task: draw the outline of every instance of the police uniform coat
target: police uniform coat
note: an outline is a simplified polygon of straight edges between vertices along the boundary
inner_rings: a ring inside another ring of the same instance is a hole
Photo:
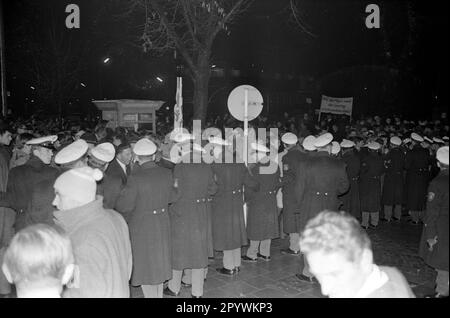
[[[279,237],[278,208],[277,209],[276,195],[277,191],[282,185],[280,178],[279,166],[276,163],[276,171],[271,174],[262,174],[260,170],[261,167],[268,167],[270,162],[267,163],[258,163],[251,166],[250,169],[251,174],[259,184],[259,188],[246,190],[245,197],[248,206],[247,221],[247,235],[249,240],[260,241]]]
[[[373,213],[374,212],[380,212],[381,208],[381,178],[385,170],[383,160],[381,156],[378,152],[370,151],[368,155],[364,157],[361,163],[360,184],[361,211]]]
[[[406,177],[406,192],[407,190],[406,206],[409,211],[421,211],[425,210],[427,191],[429,179],[429,167],[433,162],[428,150],[417,145],[406,154],[405,163],[405,168],[407,172]]]
[[[343,205],[342,209],[357,218],[361,218],[361,207],[359,187],[359,178],[361,165],[360,158],[355,152],[354,150],[350,151],[343,154],[341,161],[342,160],[345,164],[348,177],[350,185],[348,190],[341,198]]]
[[[148,162],[135,169],[128,179],[127,184],[117,200],[116,209],[124,216],[128,223],[131,241],[133,260],[133,270],[131,280],[132,286],[147,285],[154,285],[162,283],[172,278],[172,262],[171,235],[169,211],[169,204],[176,200],[176,193],[173,180],[172,172],[168,169],[157,166],[154,162]]]
[[[205,268],[208,264],[208,257],[211,251],[210,246],[212,239],[209,234],[210,226],[208,212],[208,198],[217,192],[217,186],[214,180],[212,166],[204,163],[185,163],[186,157],[193,157],[189,154],[184,156],[182,162],[176,165],[174,169],[174,177],[178,187],[179,195],[179,199],[169,207],[171,225],[172,251],[172,268],[176,270]],[[201,156],[195,152],[193,156]]]
[[[292,148],[282,157],[283,180],[285,181],[282,188],[283,197],[283,231],[286,233],[299,233],[299,228],[300,207],[295,197],[295,184],[297,167],[300,161],[307,160],[308,154],[300,151],[298,148]]]
[[[299,165],[297,173],[297,179],[295,189],[296,197],[300,204],[300,232],[303,230],[307,222],[324,210],[337,211],[342,203],[337,197],[348,190],[349,184],[345,164],[341,161],[335,158],[331,158],[327,152],[318,152],[313,155],[310,160],[306,161],[304,165]]]
[[[246,191],[252,189],[256,189],[259,185],[253,177],[251,177],[245,165],[241,163],[215,163],[211,165],[218,188],[217,193],[215,194],[211,203],[212,221],[212,233],[214,250],[220,251],[237,249],[247,244],[247,235],[245,226],[244,213],[243,209],[244,201],[243,195],[245,186]]]
[[[447,169],[441,171],[437,177],[431,182],[428,191],[428,200],[425,217],[424,218],[424,225],[419,250],[419,254],[427,264],[438,270],[449,271],[449,170]],[[437,243],[433,247],[432,251],[428,251],[427,240],[432,239],[437,236]]]
[[[384,162],[386,170],[383,186],[383,190],[382,199],[383,205],[393,206],[394,205],[401,205],[403,200],[404,175],[405,161],[405,155],[403,151],[399,148],[392,148],[388,154],[384,156]]]
[[[11,208],[13,208],[17,213],[15,225],[16,230],[21,229],[27,225],[26,220],[31,209],[33,209],[31,206],[34,190],[36,189],[38,184],[46,180],[51,181],[55,181],[59,173],[58,169],[52,167],[44,164],[39,158],[32,156],[28,162],[24,165],[13,168],[9,173],[7,189],[7,198]]]

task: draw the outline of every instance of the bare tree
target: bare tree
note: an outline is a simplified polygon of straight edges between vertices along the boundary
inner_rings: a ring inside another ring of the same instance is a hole
[[[208,103],[208,94],[211,66],[211,59],[213,43],[219,33],[224,32],[230,33],[230,27],[250,6],[252,0],[126,0],[127,5],[122,17],[126,17],[137,12],[144,13],[144,23],[142,27],[142,34],[140,38],[144,52],[162,53],[173,50],[182,58],[186,66],[187,73],[194,85],[193,110],[194,108],[193,118],[202,120],[206,118]]]
[[[76,33],[65,28],[63,15],[65,10],[58,6],[57,1],[53,0],[39,6],[31,4],[22,11],[23,20],[14,31],[15,39],[13,46],[17,54],[13,59],[21,68],[26,70],[24,74],[24,80],[32,87],[37,98],[35,105],[39,102],[43,108],[49,108],[59,115],[63,115],[65,105],[73,96],[76,89],[80,87],[80,73],[85,66],[84,60],[87,55],[87,45],[80,45],[81,42]],[[40,110],[34,109],[33,112]]]

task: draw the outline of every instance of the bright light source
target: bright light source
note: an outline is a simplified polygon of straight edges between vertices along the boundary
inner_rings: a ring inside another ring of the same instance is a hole
[[[104,59],[103,62],[105,64],[107,64],[110,60],[110,58],[108,57]]]
[[[33,90],[35,90],[35,87],[31,86],[30,88]]]
[[[87,87],[86,86],[84,83],[81,83],[79,84],[83,87]]]
[[[156,77],[157,80],[162,83],[163,81],[163,79],[159,77]]]
[[[216,68],[216,65],[214,64],[210,67],[212,68]]]

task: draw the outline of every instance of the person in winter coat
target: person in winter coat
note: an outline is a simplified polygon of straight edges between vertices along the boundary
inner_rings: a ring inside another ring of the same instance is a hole
[[[370,221],[370,228],[375,228],[378,226],[379,218],[379,213],[381,209],[381,178],[384,173],[384,163],[382,157],[378,152],[382,146],[376,142],[372,142],[368,144],[368,154],[363,158],[361,163],[360,184],[360,192],[362,216],[361,226],[368,230]]]
[[[250,245],[245,255],[241,258],[247,262],[256,262],[258,258],[266,261],[270,261],[270,250],[271,240],[279,237],[278,208],[277,210],[276,194],[278,189],[282,186],[278,164],[274,164],[275,171],[263,171],[274,163],[266,154],[271,150],[259,143],[252,143],[251,146],[255,153],[249,155],[255,157],[256,164],[250,164],[250,170],[255,179],[260,185],[258,190],[246,191],[245,195],[248,206],[247,225],[247,236],[250,241]]]
[[[330,156],[333,137],[329,132],[316,138],[313,145],[318,151],[311,160],[308,160],[304,166],[298,168],[296,187],[296,196],[300,206],[301,216],[300,231],[303,231],[308,221],[316,216],[322,211],[327,209],[338,210],[342,203],[338,197],[347,191],[349,186],[349,182],[344,162]],[[304,255],[303,255],[300,273],[296,274],[297,278],[303,281],[310,282],[314,282],[313,276],[309,271],[308,265]]]
[[[72,241],[76,263],[73,282],[70,287],[64,292],[63,297],[70,298],[129,298],[130,294],[129,284],[132,268],[132,258],[130,238],[127,224],[121,215],[113,210],[104,210],[102,197],[96,195],[97,181],[101,179],[103,175],[100,170],[85,167],[69,170],[58,177],[54,184],[55,196],[53,203],[57,209],[54,213],[56,225],[61,226],[67,233]]]
[[[361,207],[359,185],[360,171],[361,165],[360,158],[357,154],[355,148],[355,143],[352,141],[344,139],[341,143],[342,153],[342,160],[346,165],[346,169],[350,184],[349,189],[341,198],[343,202],[343,206],[342,209],[358,219],[361,219]]]
[[[435,294],[430,297],[448,297],[449,293],[449,146],[439,148],[436,155],[441,170],[439,174],[430,184],[428,190],[428,200],[426,212],[424,219],[424,226],[420,243],[419,254],[425,261],[429,265],[437,271]]]
[[[202,148],[199,149],[194,149],[188,152],[183,153],[179,163],[174,167],[174,183],[178,189],[179,193],[179,199],[169,207],[169,211],[171,226],[172,254],[172,278],[167,286],[164,290],[164,295],[174,296],[178,295],[181,287],[181,282],[183,270],[188,269],[192,269],[191,273],[192,277],[192,296],[196,298],[202,297],[203,293],[204,275],[204,271],[208,264],[208,257],[210,253],[210,246],[212,239],[210,236],[210,222],[208,214],[208,199],[217,192],[217,186],[215,182],[211,165],[202,162]]]
[[[157,148],[153,142],[147,139],[141,139],[136,144],[133,150],[137,158],[140,167],[133,171],[117,201],[116,208],[127,219],[129,226],[133,255],[133,271],[131,281],[132,286],[141,286],[145,298],[163,298],[163,283],[172,278],[172,253],[169,210],[169,204],[176,200],[176,193],[172,173],[169,169],[158,166],[154,161]]]
[[[382,196],[382,200],[384,207],[384,215],[385,221],[390,222],[393,214],[394,214],[393,219],[400,222],[402,211],[403,189],[404,183],[405,154],[400,148],[402,142],[400,138],[395,136],[390,139],[391,148],[384,157],[384,161],[386,169],[386,172],[384,180]]]

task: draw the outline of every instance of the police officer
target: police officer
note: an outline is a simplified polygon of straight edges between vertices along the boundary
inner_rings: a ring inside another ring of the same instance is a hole
[[[439,174],[430,184],[428,190],[428,200],[426,212],[424,219],[424,226],[420,245],[419,254],[425,261],[429,265],[437,271],[435,295],[429,296],[437,298],[448,297],[449,293],[449,169],[449,147],[445,146],[438,149],[436,156],[441,170]]]
[[[249,172],[243,163],[238,163],[235,159],[235,155],[228,147],[228,142],[219,138],[213,138],[210,142],[215,145],[214,149],[216,161],[212,165],[215,181],[218,185],[218,189],[211,202],[212,229],[213,245],[215,251],[223,251],[223,267],[216,270],[221,274],[230,276],[237,273],[241,265],[241,247],[248,244],[243,209],[244,203],[243,192],[252,189],[256,189],[259,185]],[[231,158],[232,162],[228,162]]]
[[[361,217],[361,206],[359,188],[359,183],[360,167],[361,165],[359,156],[355,153],[355,142],[345,139],[340,144],[342,151],[342,160],[346,165],[346,169],[350,184],[349,189],[342,197],[343,203],[343,210],[349,213],[359,220]]]
[[[97,187],[97,195],[101,195],[103,198],[103,204],[105,209],[115,209],[116,201],[121,191],[122,187],[122,183],[119,178],[111,177],[111,175],[104,175],[104,177],[98,182]],[[109,163],[113,161],[115,157],[115,149],[112,143],[107,142],[98,145],[89,151],[88,158],[88,165],[92,168],[96,168],[100,170],[104,173],[108,167]]]
[[[283,179],[286,180],[282,188],[282,195],[283,209],[282,213],[283,231],[289,235],[289,247],[281,250],[281,254],[295,255],[299,255],[299,230],[298,226],[299,222],[297,219],[299,218],[299,206],[295,197],[295,183],[296,175],[295,177],[296,167],[305,155],[297,145],[298,139],[296,135],[292,133],[285,133],[281,139],[287,152],[282,158],[282,167]]]
[[[30,140],[26,143],[32,147],[32,153],[30,158],[26,164],[14,168],[10,171],[9,176],[6,194],[7,201],[7,205],[14,209],[17,213],[14,227],[19,230],[28,225],[26,220],[29,216],[34,191],[39,183],[46,180],[55,180],[58,174],[58,170],[50,166],[52,160],[54,147],[53,143],[57,140],[57,136],[48,136]]]
[[[428,150],[420,146],[420,143],[424,141],[423,137],[415,133],[411,133],[412,145],[412,149],[407,152],[405,160],[405,168],[407,172],[406,177],[407,205],[406,206],[411,218],[411,222],[416,225],[421,221],[422,214],[425,209],[427,190],[429,179],[430,167],[433,162]]]
[[[127,184],[121,193],[117,201],[116,208],[128,221],[132,246],[133,262],[133,270],[131,280],[131,285],[141,287],[146,298],[163,298],[163,282],[172,278],[171,241],[169,209],[169,204],[175,201],[177,197],[171,170],[156,165],[155,161],[156,145],[151,141],[145,138],[138,141],[133,150],[139,165],[128,179]]]
[[[379,220],[379,213],[381,209],[381,178],[384,173],[384,163],[382,158],[378,151],[381,149],[381,145],[376,142],[372,142],[367,145],[368,153],[362,160],[361,164],[360,181],[360,192],[362,216],[362,220],[361,224],[363,228],[368,229],[370,220],[370,228],[377,228]]]
[[[384,207],[384,213],[385,221],[390,222],[392,217],[392,213],[394,212],[394,220],[400,221],[402,212],[402,208],[401,208],[403,197],[404,176],[405,160],[405,154],[400,148],[402,142],[400,138],[396,136],[390,137],[390,148],[388,152],[384,157],[384,162],[386,171],[383,188],[382,200]]]
[[[210,250],[209,246],[212,240],[208,235],[210,226],[208,215],[208,198],[216,193],[217,186],[214,180],[213,173],[211,165],[202,162],[202,153],[201,148],[195,149],[191,145],[187,145],[192,147],[190,151],[183,152],[182,155],[174,169],[174,182],[180,193],[180,198],[170,206],[169,212],[171,217],[172,263],[172,279],[169,280],[168,286],[164,290],[164,295],[174,296],[178,296],[181,286],[182,273],[184,269],[192,269],[191,273],[192,289],[192,297],[197,298],[202,297],[205,273],[205,269],[208,264],[208,258]]]
[[[249,166],[251,173],[260,185],[258,190],[246,191],[245,195],[248,206],[247,227],[247,234],[250,241],[250,245],[245,256],[241,258],[247,262],[256,262],[258,258],[267,261],[271,261],[270,252],[271,240],[279,237],[278,211],[277,207],[276,196],[277,191],[282,185],[280,178],[279,166],[266,154],[271,151],[261,143],[251,143],[251,148],[257,152],[249,155],[255,159],[256,163]],[[274,169],[269,169],[270,165]]]
[[[307,160],[306,165],[298,167],[297,177],[295,189],[296,197],[300,205],[300,230],[302,232],[308,221],[324,210],[328,210],[337,211],[342,202],[337,198],[348,190],[349,183],[344,163],[339,160],[330,157],[333,135],[329,133],[325,133],[315,139],[313,145],[318,151],[311,160]],[[297,278],[303,281],[310,282],[316,282],[309,270],[308,265],[303,254],[301,265],[301,273],[296,274]]]

